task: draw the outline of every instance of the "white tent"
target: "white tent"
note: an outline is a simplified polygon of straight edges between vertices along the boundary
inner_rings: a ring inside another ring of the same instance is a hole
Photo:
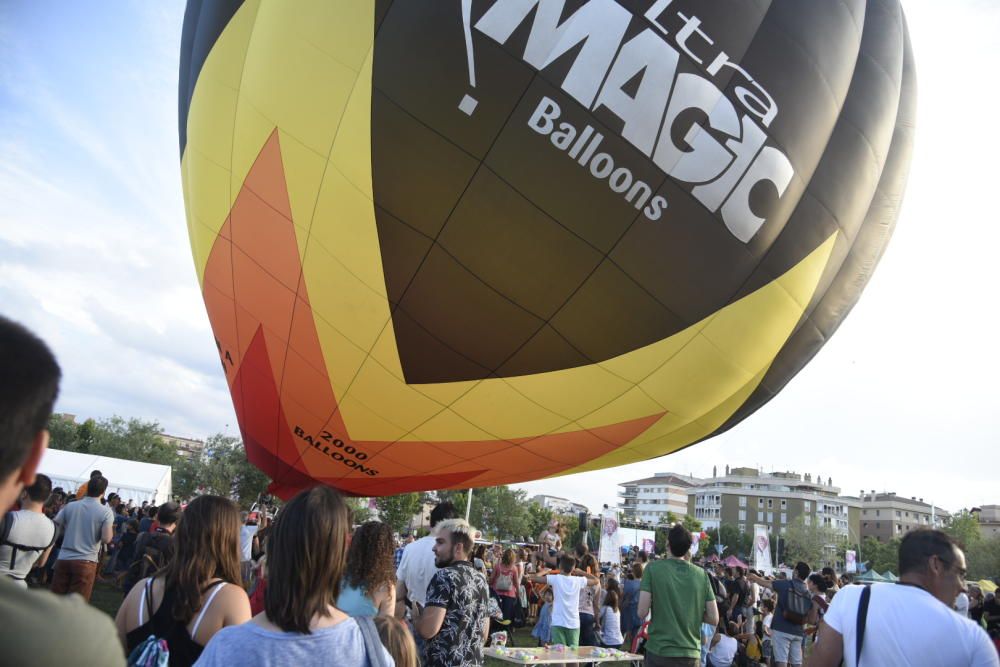
[[[172,492],[171,466],[168,466],[67,451],[47,449],[37,471],[50,477],[54,487],[61,486],[68,493],[73,493],[83,482],[88,481],[93,470],[99,470],[109,482],[107,493],[116,493],[124,500],[132,499],[138,504],[145,500],[157,505],[169,500]]]

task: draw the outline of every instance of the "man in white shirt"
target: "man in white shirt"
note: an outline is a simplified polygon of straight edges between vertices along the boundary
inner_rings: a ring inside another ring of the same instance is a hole
[[[568,647],[575,648],[579,646],[580,634],[580,619],[579,610],[581,593],[586,587],[599,585],[600,580],[595,576],[576,568],[576,559],[571,555],[563,554],[559,560],[560,574],[528,575],[527,579],[532,582],[547,584],[553,589],[553,603],[551,623],[551,639],[553,644],[561,644]]]
[[[241,562],[241,576],[243,585],[245,588],[250,586],[253,569],[253,562],[254,542],[257,540],[259,513],[255,511],[248,513],[240,532]]]
[[[397,573],[396,596],[396,616],[401,619],[409,605],[406,600],[418,603],[422,608],[425,604],[428,585],[437,570],[433,548],[435,544],[435,527],[444,520],[458,518],[458,513],[453,504],[447,501],[437,505],[430,514],[431,533],[405,546]]]
[[[51,493],[52,486],[51,479],[45,475],[38,474],[33,485],[24,488],[20,496],[21,510],[5,514],[0,532],[0,575],[6,575],[22,587],[27,587],[25,580],[33,567],[43,567],[49,556],[55,539],[56,529],[54,524],[43,512],[43,505]]]
[[[856,667],[859,663],[867,667],[933,667],[941,665],[980,667],[999,667],[998,655],[983,628],[954,612],[951,607],[957,594],[965,587],[966,560],[963,553],[947,534],[942,531],[923,529],[908,532],[901,542],[899,550],[900,581],[896,584],[876,584],[871,587],[867,613],[860,617],[863,586],[849,586],[841,589],[834,598],[820,625],[819,636],[810,661],[810,667],[833,667],[843,660],[846,667]],[[864,628],[859,661],[857,647],[858,627]],[[858,621],[864,617],[863,626]]]

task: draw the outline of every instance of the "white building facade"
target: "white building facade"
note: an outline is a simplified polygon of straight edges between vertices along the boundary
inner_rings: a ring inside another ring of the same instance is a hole
[[[688,514],[688,490],[703,482],[699,479],[674,473],[657,473],[651,477],[618,484],[624,489],[618,493],[620,499],[619,510],[627,520],[655,525],[667,522],[670,513],[679,519]]]

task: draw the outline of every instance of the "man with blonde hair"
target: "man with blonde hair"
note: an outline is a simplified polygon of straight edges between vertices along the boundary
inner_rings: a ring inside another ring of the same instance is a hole
[[[422,610],[417,602],[413,604],[413,627],[426,642],[424,653],[424,667],[451,667],[455,665],[484,665],[483,645],[488,631],[488,604],[489,592],[485,578],[476,571],[470,560],[474,543],[475,530],[465,519],[447,519],[436,526],[434,550],[435,565],[439,568],[431,579],[426,592],[426,604]]]

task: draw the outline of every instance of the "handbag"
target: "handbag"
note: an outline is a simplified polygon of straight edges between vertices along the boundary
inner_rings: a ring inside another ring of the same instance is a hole
[[[497,577],[495,583],[495,589],[498,591],[509,591],[513,589],[513,579],[511,575],[507,573],[500,573]]]

